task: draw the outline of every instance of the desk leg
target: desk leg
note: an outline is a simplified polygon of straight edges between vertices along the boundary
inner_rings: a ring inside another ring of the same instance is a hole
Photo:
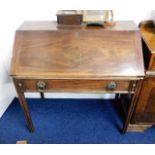
[[[44,99],[44,93],[42,92],[40,92],[41,99]]]
[[[120,94],[116,94],[115,96],[115,100],[118,101],[119,97]]]
[[[124,126],[122,132],[122,134],[125,134],[127,130],[129,124],[131,120],[134,110],[135,106],[136,106],[137,100],[139,96],[140,90],[141,90],[142,80],[140,80],[137,82],[137,86],[134,94],[131,101],[127,115]]]
[[[28,126],[28,127],[30,131],[30,132],[34,132],[33,122],[32,121],[29,110],[28,105],[26,101],[24,93],[21,89],[20,86],[21,88],[21,83],[18,83],[15,79],[14,81],[15,87],[18,95],[20,104],[25,116]]]

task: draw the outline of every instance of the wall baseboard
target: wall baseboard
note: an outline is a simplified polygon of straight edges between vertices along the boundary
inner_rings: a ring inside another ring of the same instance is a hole
[[[15,90],[13,85],[10,81],[10,83],[2,84],[0,87],[0,118],[2,117],[6,110],[8,108],[12,101],[15,97]]]
[[[52,98],[50,99],[54,98],[53,99],[55,98],[66,99],[113,99],[115,98],[115,94],[105,94],[99,93],[101,94],[89,93],[44,93],[45,98],[50,98],[48,99]],[[40,94],[38,93],[25,93],[26,98],[40,98]]]

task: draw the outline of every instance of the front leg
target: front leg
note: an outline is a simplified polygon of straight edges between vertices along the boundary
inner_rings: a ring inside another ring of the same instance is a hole
[[[22,83],[18,82],[18,80],[14,79],[13,79],[17,93],[17,96],[18,94],[20,104],[25,116],[28,126],[28,127],[30,131],[30,132],[34,132],[34,129],[33,124],[29,110],[28,105],[26,101],[24,93],[21,87],[22,87]]]

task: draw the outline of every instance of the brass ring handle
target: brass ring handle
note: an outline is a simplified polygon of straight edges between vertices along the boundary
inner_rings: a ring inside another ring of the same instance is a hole
[[[46,87],[46,83],[44,81],[41,81],[37,82],[37,88],[40,90],[44,90]]]
[[[117,86],[116,82],[110,82],[107,86],[107,90],[109,91],[113,91],[116,90]]]

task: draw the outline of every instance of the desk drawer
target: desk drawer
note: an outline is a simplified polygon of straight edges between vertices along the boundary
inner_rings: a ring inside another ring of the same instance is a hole
[[[25,79],[27,80],[21,79],[23,80],[17,80],[18,85],[20,86],[23,91],[28,92],[38,91],[42,92],[50,91],[57,92],[128,92],[129,90],[131,81],[125,80],[62,80],[64,79],[58,80],[50,80],[44,79],[46,80],[39,79],[41,80],[36,79],[30,80]]]

